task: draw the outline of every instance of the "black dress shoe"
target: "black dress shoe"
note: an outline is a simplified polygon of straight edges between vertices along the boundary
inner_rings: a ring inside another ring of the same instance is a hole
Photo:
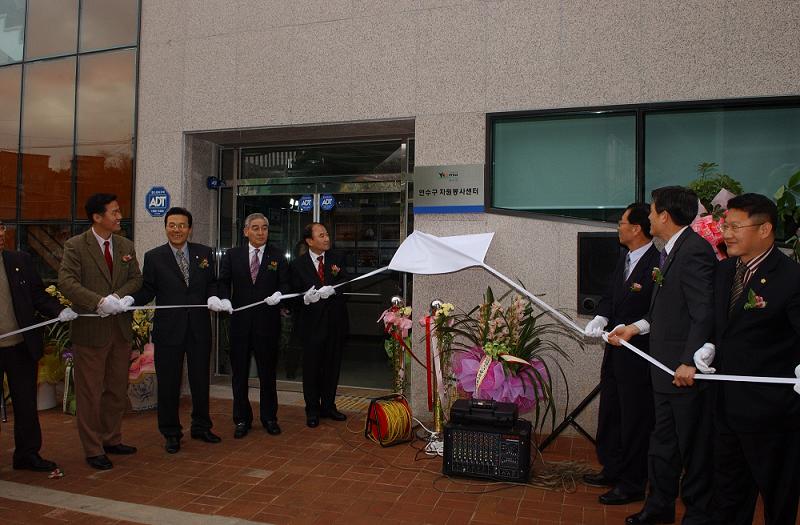
[[[306,423],[308,427],[313,428],[317,427],[319,424],[319,417],[317,416],[307,416]]]
[[[653,513],[646,510],[639,511],[640,512],[627,517],[625,521],[626,525],[638,525],[661,524],[671,524],[675,522],[674,514],[660,513]]]
[[[86,462],[92,467],[98,470],[108,470],[114,467],[113,465],[106,455],[99,455],[97,456],[87,457]]]
[[[166,438],[165,449],[167,453],[172,454],[177,453],[180,449],[180,439],[176,436],[167,436]]]
[[[269,435],[277,435],[281,434],[281,429],[276,420],[271,420],[264,423],[264,427]]]
[[[346,415],[334,408],[321,412],[320,416],[331,419],[335,421],[344,421],[348,418]]]
[[[235,427],[234,436],[235,439],[241,439],[245,437],[250,429],[250,425],[243,423],[237,423]]]
[[[609,491],[599,496],[598,499],[601,504],[608,505],[621,505],[644,500],[644,492],[627,493],[621,490],[617,486]]]
[[[128,455],[133,454],[137,452],[137,447],[126,445],[121,443],[116,445],[106,446],[102,447],[107,454]]]
[[[595,487],[614,487],[617,481],[608,477],[601,472],[596,474],[586,474],[582,477],[584,484]]]
[[[199,432],[193,432],[190,438],[203,441],[207,443],[212,443],[212,444],[221,442],[221,438],[213,433],[209,430]]]
[[[54,470],[58,467],[56,463],[42,458],[37,452],[24,457],[13,459],[13,468],[16,470],[30,470],[40,472],[49,472]]]

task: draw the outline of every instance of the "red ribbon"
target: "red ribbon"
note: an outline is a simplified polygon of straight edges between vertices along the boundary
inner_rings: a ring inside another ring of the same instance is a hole
[[[426,348],[426,361],[427,365],[426,368],[427,390],[428,411],[432,411],[433,407],[432,382],[431,377],[431,316],[425,316]]]

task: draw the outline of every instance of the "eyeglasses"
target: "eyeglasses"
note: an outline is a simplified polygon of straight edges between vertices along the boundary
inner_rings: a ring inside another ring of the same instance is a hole
[[[178,230],[184,230],[189,228],[188,224],[182,223],[168,223],[167,225],[167,229],[173,230],[177,229]]]
[[[722,232],[732,231],[735,233],[744,228],[752,227],[756,227],[760,226],[764,224],[764,222],[758,223],[742,225],[734,223],[724,223],[719,227]]]
[[[627,225],[631,224],[630,222],[622,221],[617,221],[618,227],[620,227],[627,224]]]

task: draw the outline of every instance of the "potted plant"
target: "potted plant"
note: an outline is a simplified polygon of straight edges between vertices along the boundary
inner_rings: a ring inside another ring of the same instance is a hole
[[[723,210],[722,206],[716,205],[712,202],[715,198],[722,190],[726,190],[735,195],[740,195],[743,191],[742,185],[737,181],[728,175],[718,171],[718,164],[713,162],[701,162],[697,167],[698,177],[687,185],[695,192],[705,209],[717,219],[719,218]]]
[[[530,302],[516,294],[509,305],[502,304],[505,295],[496,300],[490,286],[481,304],[468,312],[453,313],[449,321],[436,326],[449,339],[452,349],[452,371],[461,392],[475,398],[515,403],[521,412],[529,412],[534,431],[541,431],[548,418],[554,428],[557,409],[552,383],[553,371],[566,380],[561,361],[573,362],[570,356],[563,348],[558,340],[565,338],[584,348],[583,339],[569,329],[558,323],[546,322],[545,313],[535,313]]]
[[[776,192],[774,196],[777,204],[779,222],[777,236],[784,239],[786,244],[792,251],[792,258],[796,261],[800,262],[800,206],[798,206],[798,200],[800,200],[800,171],[796,171],[789,179],[786,185],[781,186]]]

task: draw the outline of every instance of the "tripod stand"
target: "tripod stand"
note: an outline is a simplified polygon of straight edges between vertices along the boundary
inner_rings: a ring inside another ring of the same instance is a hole
[[[597,441],[581,427],[576,418],[591,402],[598,394],[602,386],[598,383],[595,387],[565,418],[541,444],[540,449],[543,452],[555,439],[561,433],[570,425],[575,428],[578,432],[586,438],[595,446]]]

